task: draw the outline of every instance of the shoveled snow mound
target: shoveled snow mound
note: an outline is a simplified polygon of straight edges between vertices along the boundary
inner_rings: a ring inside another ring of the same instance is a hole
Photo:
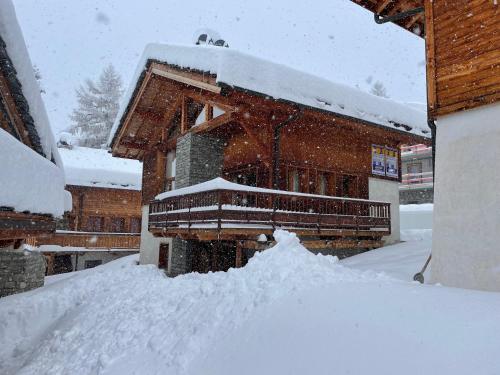
[[[66,183],[72,185],[123,189],[140,190],[142,182],[142,163],[136,160],[113,157],[107,150],[75,146],[71,149],[65,148],[60,148],[59,152],[61,156],[66,176]]]
[[[191,274],[171,279],[167,278],[154,266],[134,266],[135,256],[79,273],[38,290],[0,300],[0,373],[5,374],[257,374],[351,374],[499,373],[500,365],[496,359],[500,340],[500,295],[401,282],[381,274],[342,267],[334,257],[316,256],[306,251],[292,234],[278,231],[275,235],[279,245],[255,256],[244,269],[202,275]]]
[[[65,203],[68,199],[64,187],[65,183],[62,169],[17,140],[4,130],[0,128],[0,169],[1,173],[0,182],[0,206],[13,208],[17,212],[28,211],[39,214],[50,214],[56,217],[62,216],[65,208]]]

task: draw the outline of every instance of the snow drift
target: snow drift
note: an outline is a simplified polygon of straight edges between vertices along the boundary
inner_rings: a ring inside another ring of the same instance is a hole
[[[496,360],[500,338],[500,295],[406,283],[372,271],[361,271],[342,266],[336,258],[314,255],[303,248],[293,234],[279,231],[275,235],[278,243],[274,248],[256,255],[245,268],[209,274],[191,274],[169,279],[153,266],[136,266],[132,256],[58,280],[41,289],[0,300],[0,373],[5,374],[251,374],[282,374],[381,373],[390,374],[453,373],[457,374],[498,373],[500,366]]]

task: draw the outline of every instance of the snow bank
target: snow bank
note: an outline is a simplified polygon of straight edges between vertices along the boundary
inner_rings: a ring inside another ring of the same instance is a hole
[[[0,179],[0,206],[9,207],[19,212],[26,211],[41,214],[51,214],[58,217],[63,215],[67,198],[64,188],[65,183],[62,169],[20,142],[2,129],[0,129],[0,168],[2,175]]]
[[[75,147],[71,148],[60,148],[59,152],[61,156],[66,176],[66,183],[70,185],[86,186],[137,190],[141,190],[142,178],[142,165],[139,161],[113,157],[107,150],[82,147]]]
[[[136,255],[56,280],[41,289],[0,299],[0,373],[5,374],[154,374],[271,374],[392,373],[396,374],[447,373],[463,374],[478,373],[499,373],[500,365],[496,360],[500,337],[500,295],[401,282],[376,272],[352,269],[340,265],[336,258],[314,255],[305,250],[294,235],[279,230],[275,235],[278,243],[273,249],[256,255],[245,268],[210,274],[190,274],[170,279],[153,266],[136,266]]]
[[[36,130],[40,138],[42,148],[48,160],[54,159],[59,166],[60,161],[55,141],[50,127],[48,118],[44,104],[41,95],[39,86],[34,74],[33,65],[30,59],[22,33],[18,23],[14,7],[11,0],[0,0],[0,35],[6,44],[7,51],[17,73],[17,77],[22,86],[23,94],[27,101],[29,106],[29,112],[33,118]]]
[[[400,227],[402,231],[407,230],[423,229],[432,230],[433,218],[433,204],[411,204],[409,205],[400,205]]]
[[[430,137],[426,112],[399,102],[380,97],[291,68],[285,65],[265,60],[228,48],[209,46],[200,46],[149,44],[145,49],[131,84],[125,95],[115,123],[110,134],[109,144],[111,144],[140,77],[149,59],[159,61],[182,68],[188,68],[217,75],[216,82],[222,84],[263,94],[275,99],[281,99],[348,116],[357,118],[394,129],[405,130],[420,136]],[[402,124],[411,128],[401,127]]]

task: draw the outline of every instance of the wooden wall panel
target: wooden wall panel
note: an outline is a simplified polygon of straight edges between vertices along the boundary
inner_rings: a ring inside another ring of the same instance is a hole
[[[428,94],[430,113],[435,117],[500,101],[500,5],[492,0],[456,0],[436,1],[426,0],[427,34],[427,52]]]
[[[66,189],[71,192],[73,201],[73,208],[69,215],[70,230],[85,231],[90,217],[104,217],[104,230],[109,230],[112,218],[125,218],[125,228],[130,228],[130,222],[131,218],[141,218],[141,192],[133,190],[100,188],[87,187],[68,185]]]
[[[164,188],[166,169],[166,155],[158,150],[152,149],[144,153],[143,167],[142,190],[142,204],[144,205],[149,204],[150,201],[154,200],[155,196],[162,192]]]

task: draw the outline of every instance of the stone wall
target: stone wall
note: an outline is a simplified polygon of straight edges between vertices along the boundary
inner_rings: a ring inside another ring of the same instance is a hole
[[[406,205],[407,204],[414,204],[433,203],[434,194],[433,193],[433,188],[425,189],[404,190],[400,190],[400,204]]]
[[[206,135],[188,133],[183,136],[178,138],[177,142],[176,157],[176,188],[181,188],[193,185],[213,179],[222,175],[224,149],[224,145],[223,141],[217,138]]]
[[[194,249],[196,245],[196,241],[191,241],[183,240],[179,238],[172,238],[172,244],[171,253],[169,257],[169,265],[167,273],[169,277],[174,277],[183,274],[191,272],[191,266],[192,262],[191,253]]]
[[[4,250],[0,249],[0,298],[12,294],[23,292],[40,287],[44,285],[45,269],[45,259],[40,253],[34,252],[27,252],[12,250]]]
[[[176,152],[176,166],[175,187],[180,188],[187,187],[213,179],[222,175],[223,160],[224,152],[224,142],[218,138],[206,135],[188,133],[183,136],[178,138]],[[167,274],[172,277],[190,272],[192,268],[192,263],[191,254],[199,244],[195,241],[187,241],[177,238],[173,238],[170,250],[169,263]]]

